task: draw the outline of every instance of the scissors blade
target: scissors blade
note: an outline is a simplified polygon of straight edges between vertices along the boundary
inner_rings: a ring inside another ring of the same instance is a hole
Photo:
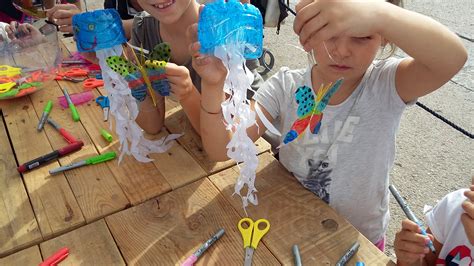
[[[109,107],[105,107],[103,108],[104,122],[107,122],[109,117]]]
[[[254,249],[250,247],[247,247],[245,250],[245,255],[244,266],[251,266],[252,264],[252,260],[254,252]]]

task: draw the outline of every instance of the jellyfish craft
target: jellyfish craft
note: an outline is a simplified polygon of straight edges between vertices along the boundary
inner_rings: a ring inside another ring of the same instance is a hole
[[[128,81],[120,70],[116,72],[109,67],[108,61],[112,62],[111,66],[115,66],[110,58],[120,57],[123,53],[123,45],[126,41],[124,31],[120,17],[118,13],[115,9],[106,9],[83,13],[73,16],[72,22],[78,51],[83,52],[95,52],[101,68],[105,87],[110,101],[110,113],[114,117],[116,130],[120,143],[121,153],[119,159],[119,163],[125,154],[129,155],[133,155],[135,159],[141,162],[148,162],[152,160],[146,156],[151,153],[159,153],[164,152],[170,148],[172,144],[171,140],[178,138],[181,134],[173,134],[158,140],[147,140],[144,136],[142,130],[135,121],[139,111],[137,103],[129,87],[129,83],[133,78],[132,76]],[[136,75],[137,86],[142,85],[139,79],[148,80],[148,76],[144,77],[139,75],[135,68],[129,68],[133,73],[126,73]],[[156,85],[156,89],[162,89],[165,91],[167,89]],[[148,88],[150,84],[144,86]]]
[[[258,204],[254,183],[258,164],[257,149],[254,143],[247,135],[246,129],[256,124],[255,114],[250,107],[249,102],[246,98],[247,92],[253,81],[253,75],[245,65],[245,59],[257,59],[262,55],[263,39],[263,21],[260,13],[257,8],[250,4],[242,4],[237,0],[218,0],[204,6],[198,22],[198,39],[201,44],[201,54],[212,54],[221,59],[229,71],[224,86],[224,91],[230,96],[222,105],[223,116],[228,130],[232,130],[234,134],[227,147],[227,156],[239,163],[240,173],[233,192],[242,198],[244,210],[248,206],[249,202],[255,205]],[[241,191],[246,185],[248,194],[242,196]]]

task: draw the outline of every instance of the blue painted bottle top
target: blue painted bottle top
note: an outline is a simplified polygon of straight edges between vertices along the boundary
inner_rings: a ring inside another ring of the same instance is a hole
[[[230,0],[226,2],[223,0],[217,0],[205,5],[200,15],[198,26],[198,39],[201,45],[200,53],[207,54],[214,54],[214,47],[231,44],[243,44],[243,54],[246,59],[257,59],[262,55],[263,47],[263,20],[260,11],[254,6],[250,4],[243,4],[236,0]]]
[[[77,46],[78,51],[83,52],[94,52],[98,50],[110,48],[123,43],[127,41],[119,14],[116,9],[106,9],[104,10],[97,10],[90,12],[81,13],[73,16],[72,21],[74,36]]]

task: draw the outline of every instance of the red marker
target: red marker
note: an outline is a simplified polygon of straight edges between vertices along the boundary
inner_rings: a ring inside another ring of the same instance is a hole
[[[49,257],[41,263],[40,262],[39,266],[55,266],[60,262],[66,258],[69,254],[69,249],[66,247],[64,247],[59,250],[51,256]]]
[[[78,141],[74,143],[57,150],[45,155],[32,160],[24,164],[19,166],[17,169],[20,173],[23,173],[32,169],[36,168],[60,157],[64,156],[81,149],[82,146],[84,145],[82,141]]]
[[[71,144],[77,141],[70,133],[63,128],[56,122],[51,118],[48,118],[47,121],[50,125],[52,125],[55,129],[59,131],[60,133],[64,138],[67,142]]]

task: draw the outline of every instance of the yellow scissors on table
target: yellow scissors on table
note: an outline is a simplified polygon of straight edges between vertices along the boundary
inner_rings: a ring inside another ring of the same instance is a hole
[[[244,266],[251,266],[252,262],[253,254],[259,243],[262,237],[268,232],[270,228],[270,224],[268,220],[264,219],[260,219],[254,222],[251,218],[242,218],[238,223],[238,228],[241,233],[243,239],[245,251],[245,255]],[[248,223],[248,227],[244,228],[243,225]],[[263,229],[259,227],[261,224],[265,226]]]

